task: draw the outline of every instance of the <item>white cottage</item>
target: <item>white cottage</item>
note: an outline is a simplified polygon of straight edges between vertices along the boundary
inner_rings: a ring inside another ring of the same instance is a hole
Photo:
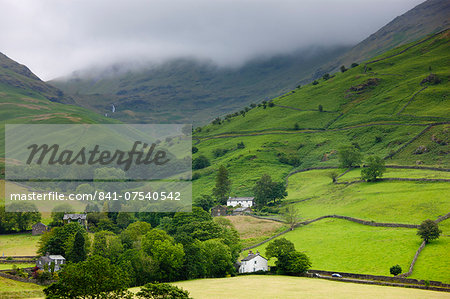
[[[252,207],[254,202],[254,197],[229,197],[227,201],[227,206],[230,206],[235,207],[239,205],[242,207],[246,208],[248,207]]]
[[[248,273],[260,271],[268,271],[268,260],[262,256],[261,256],[259,252],[256,252],[255,254],[251,251],[249,251],[248,256],[241,260],[241,264],[239,268],[239,273]]]
[[[39,257],[36,261],[36,265],[39,269],[43,270],[45,265],[48,265],[49,270],[52,262],[55,263],[55,271],[59,271],[61,269],[61,265],[66,263],[64,262],[66,261],[64,257],[60,255],[49,255],[48,253],[44,256]]]

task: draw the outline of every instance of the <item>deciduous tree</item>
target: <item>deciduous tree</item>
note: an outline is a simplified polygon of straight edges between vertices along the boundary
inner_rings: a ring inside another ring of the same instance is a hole
[[[427,243],[432,240],[437,239],[438,239],[440,235],[442,232],[439,228],[438,224],[435,221],[428,219],[421,223],[418,229],[417,234],[418,235]]]
[[[222,165],[219,167],[218,174],[217,172],[215,183],[216,181],[215,187],[213,190],[213,194],[216,198],[219,203],[222,204],[226,204],[229,195],[231,191],[231,181],[230,181],[227,169]]]
[[[356,147],[352,146],[345,146],[340,148],[339,147],[338,154],[339,158],[341,166],[341,167],[346,168],[353,167],[358,165],[361,163],[361,159],[362,157],[360,151]]]
[[[384,172],[385,172],[385,161],[381,158],[377,156],[369,156],[367,160],[365,167],[361,169],[361,177],[363,180],[370,181],[376,181],[377,179],[382,177]]]

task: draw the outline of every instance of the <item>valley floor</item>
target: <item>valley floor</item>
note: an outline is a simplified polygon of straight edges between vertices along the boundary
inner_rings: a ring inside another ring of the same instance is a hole
[[[228,278],[204,279],[176,282],[175,285],[189,291],[191,297],[198,299],[227,298],[243,299],[252,298],[269,299],[280,298],[286,299],[291,298],[363,298],[368,299],[372,298],[376,299],[403,298],[413,299],[418,298],[449,298],[448,293],[415,289],[349,283],[345,283],[318,279],[283,276],[261,275],[253,275],[251,276],[243,276]],[[133,288],[132,291],[137,292],[140,288]]]

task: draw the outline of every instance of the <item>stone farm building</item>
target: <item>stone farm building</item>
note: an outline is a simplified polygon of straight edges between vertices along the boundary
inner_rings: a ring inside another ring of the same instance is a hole
[[[215,217],[218,216],[226,216],[227,214],[227,208],[224,206],[218,205],[212,208],[211,209],[211,216]]]
[[[251,208],[249,207],[239,207],[235,209],[232,213],[233,216],[240,215],[244,215],[251,214],[253,212]]]
[[[42,234],[47,231],[48,231],[48,226],[40,222],[38,222],[32,226],[32,234],[33,236]]]
[[[229,197],[227,201],[227,206],[230,206],[235,207],[239,205],[242,207],[246,208],[248,207],[252,207],[254,202],[254,197]]]
[[[64,214],[63,219],[64,224],[65,224],[73,222],[77,222],[85,227],[87,227],[87,219],[86,214]]]
[[[254,253],[251,251],[249,251],[248,256],[241,260],[240,266],[239,269],[239,273],[250,273],[260,271],[268,271],[268,260],[262,256],[261,256],[259,252]]]
[[[55,271],[59,271],[61,269],[61,265],[64,264],[65,264],[65,259],[63,256],[59,255],[49,255],[48,253],[44,256],[39,257],[36,261],[36,265],[39,269],[43,270],[45,265],[48,265],[48,269],[50,269],[51,263],[54,262],[55,264]]]

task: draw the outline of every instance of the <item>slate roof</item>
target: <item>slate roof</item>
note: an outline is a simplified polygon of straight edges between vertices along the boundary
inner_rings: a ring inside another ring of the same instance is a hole
[[[39,222],[35,224],[31,227],[42,226],[46,227],[48,226],[42,223],[43,222]]]
[[[72,220],[76,220],[80,219],[85,220],[86,218],[86,214],[64,214],[63,220],[71,219]]]
[[[62,255],[49,255],[49,258],[53,260],[59,259],[58,260],[62,259],[66,260],[65,259]]]
[[[228,201],[253,201],[254,199],[254,197],[229,197]]]
[[[43,261],[45,263],[49,263],[55,260],[61,260],[61,259],[65,260],[65,258],[63,256],[59,255],[46,255],[41,257],[37,260]]]
[[[251,253],[252,254],[247,254],[249,255],[241,260],[242,261],[249,261],[258,256],[263,257],[261,258],[268,260],[259,254],[260,253],[255,254]]]
[[[227,208],[226,206],[218,205],[213,207],[210,209],[215,210],[220,208],[224,209],[228,209]]]

